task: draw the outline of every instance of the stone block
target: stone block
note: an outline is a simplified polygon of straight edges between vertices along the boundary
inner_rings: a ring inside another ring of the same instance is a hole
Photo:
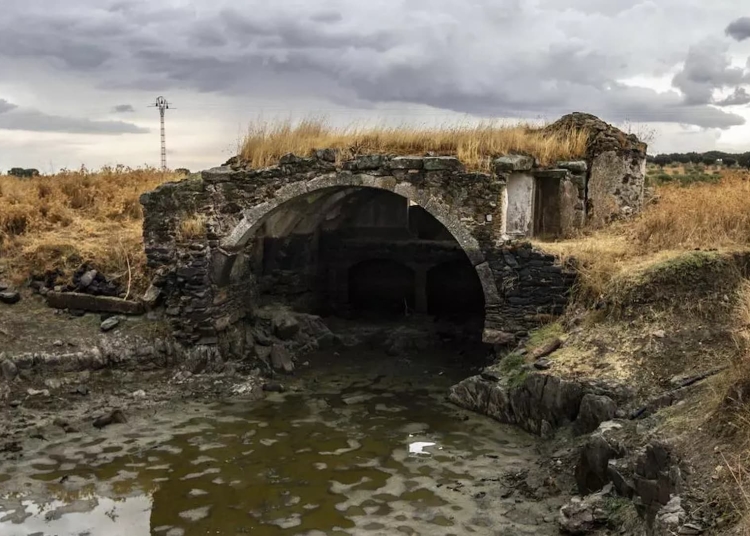
[[[142,303],[112,297],[100,296],[95,296],[78,293],[68,293],[49,291],[45,297],[49,306],[59,309],[64,309],[79,310],[91,312],[103,312],[116,314],[139,315],[145,311]]]
[[[221,182],[230,181],[237,172],[229,167],[219,166],[221,167],[215,167],[201,172],[201,176],[204,181],[209,182]]]
[[[373,170],[381,168],[385,162],[385,157],[381,155],[362,155],[355,158],[353,162],[353,168],[360,171]]]
[[[577,161],[561,161],[557,162],[557,168],[565,169],[577,175],[581,175],[585,174],[588,168],[586,161],[581,160]]]
[[[461,171],[465,168],[458,158],[447,156],[439,156],[435,157],[427,157],[423,158],[423,165],[425,170],[430,171]]]
[[[569,172],[565,169],[546,169],[544,170],[535,170],[533,174],[535,178],[540,179],[565,180],[568,176]]]
[[[409,170],[420,169],[424,169],[424,160],[422,157],[408,156],[400,156],[392,159],[389,164],[390,169]]]
[[[534,166],[535,161],[533,157],[525,155],[510,155],[497,158],[492,162],[496,173],[504,173],[518,171],[526,171],[531,170]]]

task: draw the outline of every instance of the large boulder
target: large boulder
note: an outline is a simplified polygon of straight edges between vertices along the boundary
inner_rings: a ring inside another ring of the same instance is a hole
[[[579,412],[574,425],[575,432],[580,435],[593,432],[597,429],[602,422],[612,420],[615,416],[617,408],[616,404],[610,397],[602,395],[586,394],[581,401]]]

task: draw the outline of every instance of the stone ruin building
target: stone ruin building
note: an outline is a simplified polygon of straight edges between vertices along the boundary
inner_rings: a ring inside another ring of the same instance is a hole
[[[494,159],[492,173],[469,172],[456,157],[365,154],[339,163],[333,150],[321,149],[310,156],[285,155],[276,166],[252,170],[236,159],[185,180],[165,184],[141,197],[145,215],[143,232],[149,265],[157,271],[154,287],[160,290],[177,339],[187,344],[217,346],[224,352],[242,353],[242,324],[251,320],[255,309],[266,302],[283,302],[296,310],[320,314],[350,315],[371,309],[400,316],[407,312],[481,317],[485,343],[504,344],[563,310],[574,274],[550,255],[530,244],[531,237],[567,237],[582,227],[639,212],[643,201],[646,145],[591,115],[575,113],[562,118],[548,129],[586,128],[590,135],[585,158],[541,168],[532,155],[506,155]]]

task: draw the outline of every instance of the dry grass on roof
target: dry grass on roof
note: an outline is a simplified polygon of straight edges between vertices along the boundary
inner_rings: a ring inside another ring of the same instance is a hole
[[[412,126],[376,127],[351,126],[344,128],[336,128],[321,120],[308,119],[295,124],[289,122],[255,123],[250,127],[240,150],[240,157],[257,169],[275,164],[283,154],[292,153],[301,156],[309,156],[315,149],[332,148],[341,150],[345,156],[376,153],[406,155],[417,155],[431,152],[440,155],[455,155],[470,169],[489,170],[491,159],[497,156],[514,153],[532,154],[545,166],[559,161],[579,158],[585,155],[588,133],[578,130],[554,133],[545,132],[542,128],[526,124],[504,125],[488,122],[472,125],[449,125],[433,128]]]

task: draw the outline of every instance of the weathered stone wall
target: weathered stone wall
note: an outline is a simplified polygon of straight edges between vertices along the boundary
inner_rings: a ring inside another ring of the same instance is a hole
[[[586,222],[590,225],[598,226],[614,219],[629,216],[642,210],[646,169],[647,145],[639,140],[635,135],[626,133],[590,114],[574,113],[565,116],[547,128],[552,132],[564,132],[576,129],[584,129],[589,132],[586,157],[588,168],[586,184]]]

